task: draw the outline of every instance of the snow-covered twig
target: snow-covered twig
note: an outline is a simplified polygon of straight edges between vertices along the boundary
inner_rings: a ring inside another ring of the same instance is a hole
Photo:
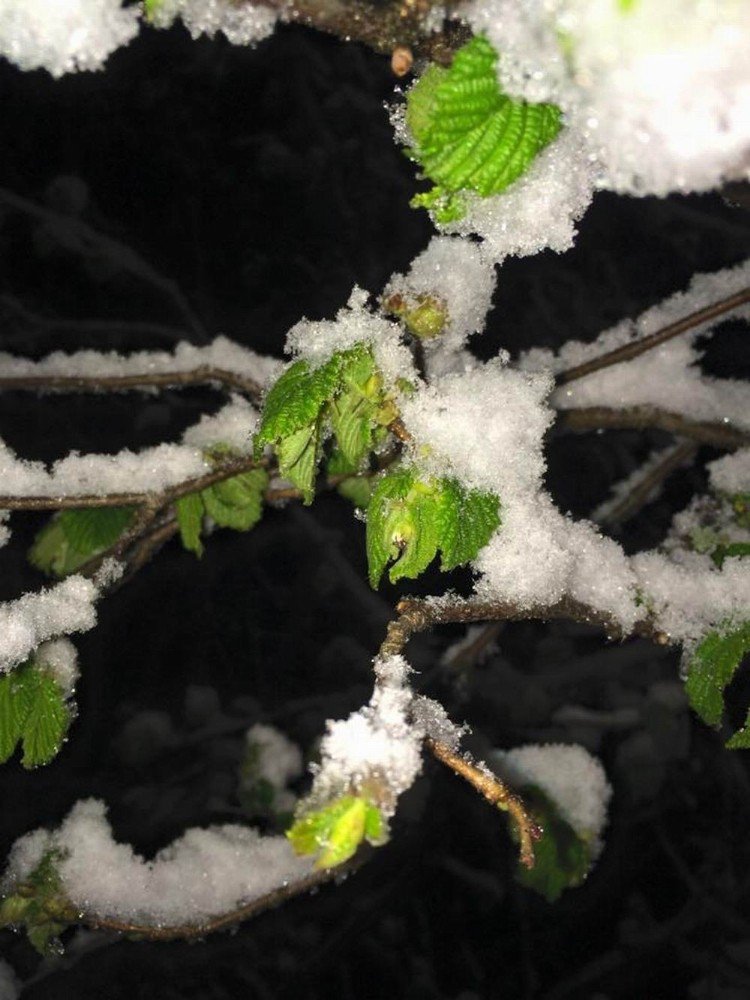
[[[690,420],[681,414],[662,410],[648,404],[620,409],[601,406],[565,409],[558,412],[558,425],[570,430],[583,432],[604,429],[661,430],[724,450],[732,450],[750,445],[750,432],[736,428],[731,425]]]

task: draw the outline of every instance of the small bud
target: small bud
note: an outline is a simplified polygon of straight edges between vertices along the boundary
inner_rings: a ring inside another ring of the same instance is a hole
[[[391,62],[391,68],[394,75],[400,78],[408,74],[411,70],[414,61],[412,52],[407,46],[398,46],[392,51]]]

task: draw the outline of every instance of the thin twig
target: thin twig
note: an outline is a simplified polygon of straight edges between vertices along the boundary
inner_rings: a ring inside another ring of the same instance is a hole
[[[696,421],[691,420],[680,414],[661,410],[648,404],[621,409],[602,407],[575,408],[558,410],[558,426],[577,432],[604,429],[633,429],[637,430],[658,429],[724,450],[732,450],[750,445],[750,432],[725,424]]]
[[[184,371],[87,376],[81,375],[50,375],[0,376],[0,391],[77,392],[121,392],[133,390],[146,390],[156,388],[179,388],[208,384],[219,385],[229,390],[242,392],[257,401],[261,398],[264,389],[256,380],[232,371],[208,365],[201,365],[193,369]]]
[[[627,494],[607,508],[606,514],[598,517],[594,513],[593,518],[600,523],[618,525],[635,516],[650,500],[654,493],[670,475],[694,457],[698,446],[692,441],[680,441],[673,447],[667,450],[663,457],[644,474],[632,487]]]
[[[488,802],[511,815],[515,823],[519,839],[521,863],[528,868],[534,867],[534,853],[533,842],[541,837],[541,831],[534,821],[521,799],[517,796],[496,776],[483,769],[445,744],[427,738],[426,745],[434,757],[474,787]]]
[[[750,303],[750,288],[746,288],[727,298],[696,311],[681,319],[647,336],[612,350],[564,371],[557,376],[556,383],[562,385],[608,367],[634,358],[656,347],[677,336]]]

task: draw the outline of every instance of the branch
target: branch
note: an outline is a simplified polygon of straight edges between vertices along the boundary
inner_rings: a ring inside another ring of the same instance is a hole
[[[95,392],[142,390],[153,388],[179,388],[206,384],[219,385],[231,391],[239,391],[259,402],[263,392],[262,386],[255,380],[232,371],[202,364],[195,369],[183,371],[101,376],[61,375],[0,376],[0,390],[21,391],[60,392],[72,391]]]
[[[640,469],[641,477],[636,480],[626,494],[616,501],[605,501],[592,515],[592,519],[601,523],[617,525],[635,516],[649,501],[654,493],[671,474],[694,457],[698,446],[692,441],[681,441],[664,453],[656,463],[644,473]]]
[[[521,799],[510,791],[498,777],[483,769],[446,745],[427,738],[426,745],[436,759],[448,767],[457,775],[463,778],[491,804],[510,814],[515,822],[520,844],[520,861],[526,868],[534,867],[534,854],[533,841],[539,839],[542,832],[527,811]]]
[[[0,510],[17,510],[50,511],[73,509],[129,506],[142,507],[152,507],[157,510],[182,497],[201,490],[239,474],[257,468],[268,468],[268,459],[262,458],[256,461],[251,455],[226,460],[206,474],[183,481],[161,491],[136,492],[132,493],[92,494],[53,496],[0,496]]]
[[[386,3],[368,2],[364,0],[291,0],[261,0],[265,5],[281,11],[285,20],[305,25],[348,41],[361,42],[380,54],[390,54],[397,48],[408,48],[420,57],[447,65],[452,59],[453,53],[472,35],[467,27],[457,22],[447,22],[443,30],[436,31],[425,26],[430,22],[434,24],[433,10],[441,6],[429,0],[398,0]],[[455,2],[447,5],[448,13]]]
[[[698,310],[679,320],[649,335],[608,352],[564,371],[556,376],[556,385],[562,385],[608,367],[634,358],[685,332],[735,310],[744,305],[750,303],[750,288],[746,288],[725,299]]]
[[[750,445],[750,432],[725,424],[693,421],[680,414],[661,410],[648,404],[622,409],[603,407],[572,408],[558,411],[558,422],[561,427],[577,432],[604,429],[634,429],[638,430],[655,429],[666,431],[719,449],[732,450]]]

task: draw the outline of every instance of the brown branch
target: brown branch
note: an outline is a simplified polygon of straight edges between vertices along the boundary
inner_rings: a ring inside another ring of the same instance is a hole
[[[425,25],[435,3],[430,0],[392,0],[386,3],[368,2],[364,0],[290,0],[259,0],[269,7],[281,10],[286,20],[305,25],[348,41],[361,42],[380,54],[390,54],[397,48],[408,48],[417,56],[445,64],[450,62],[456,49],[470,37],[470,30],[457,22],[448,22],[442,31],[428,30]]]
[[[602,523],[617,525],[635,516],[649,501],[652,495],[671,474],[695,456],[697,445],[692,441],[681,441],[668,451],[641,479],[637,481],[629,492],[612,506],[605,515],[599,519]]]
[[[305,877],[286,884],[252,901],[233,910],[208,919],[202,923],[177,925],[156,925],[144,924],[83,912],[77,921],[92,929],[109,931],[153,941],[194,940],[215,932],[230,928],[290,899],[316,889],[322,885],[358,870],[371,854],[368,850],[363,850],[348,862],[335,868],[316,871]]]
[[[656,347],[677,336],[750,303],[750,287],[725,299],[698,310],[679,320],[647,336],[617,348],[562,372],[556,377],[556,384],[562,385],[608,367],[634,358]]]
[[[212,470],[200,476],[185,480],[161,491],[104,494],[100,495],[93,494],[46,496],[0,496],[0,510],[20,510],[51,511],[55,510],[129,506],[143,507],[151,505],[158,509],[184,496],[201,490],[239,474],[256,468],[267,467],[268,459],[255,460],[251,455],[225,461]]]
[[[516,795],[497,777],[451,749],[447,745],[428,738],[425,744],[435,758],[469,783],[491,804],[510,814],[515,823],[519,839],[521,863],[528,868],[534,867],[534,853],[533,842],[540,837],[542,832],[526,809],[521,799]]]
[[[643,405],[620,409],[604,407],[571,408],[558,411],[558,426],[577,432],[604,429],[632,429],[639,430],[656,429],[666,431],[685,438],[723,450],[732,450],[750,445],[750,432],[725,424],[696,421],[691,420],[678,413],[673,413],[648,405]]]
[[[119,392],[157,388],[178,388],[200,385],[219,385],[229,390],[242,392],[257,401],[262,397],[263,387],[253,379],[231,371],[207,365],[201,365],[194,369],[180,372],[139,373],[128,375],[93,376],[43,375],[14,376],[0,375],[0,391],[80,392]]]

